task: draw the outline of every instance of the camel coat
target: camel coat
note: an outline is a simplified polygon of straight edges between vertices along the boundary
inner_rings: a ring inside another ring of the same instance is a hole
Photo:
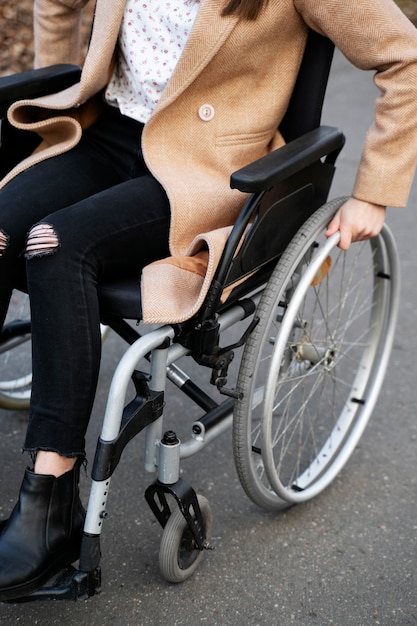
[[[166,189],[171,205],[170,258],[150,265],[143,269],[142,290],[144,320],[150,323],[179,322],[190,318],[200,307],[217,264],[229,229],[245,199],[245,195],[229,187],[230,173],[284,144],[277,129],[286,109],[301,60],[309,27],[330,37],[352,63],[363,69],[376,71],[375,79],[381,93],[376,105],[375,121],[368,133],[353,193],[354,197],[384,205],[402,206],[406,203],[417,159],[417,31],[391,0],[270,0],[256,22],[240,19],[234,16],[221,17],[221,0],[203,0],[187,44],[167,87],[143,134],[143,152],[150,170]],[[14,104],[9,111],[9,121],[16,126],[37,131],[43,139],[41,147],[2,180],[2,185],[30,165],[68,150],[77,144],[91,112],[91,99],[106,87],[126,0],[98,0],[91,41],[80,83],[58,94]],[[87,0],[35,0],[35,32],[38,66],[61,62],[78,62],[80,13]]]

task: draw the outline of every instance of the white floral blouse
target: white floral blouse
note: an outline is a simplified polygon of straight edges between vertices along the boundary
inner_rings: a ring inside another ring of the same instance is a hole
[[[119,36],[119,52],[115,69],[107,88],[105,96],[108,103],[119,107],[122,113],[144,123],[148,121],[172,74],[183,50],[199,8],[200,0],[127,0]]]

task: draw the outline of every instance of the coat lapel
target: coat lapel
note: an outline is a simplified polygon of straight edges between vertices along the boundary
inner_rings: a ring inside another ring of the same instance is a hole
[[[201,72],[218,50],[226,39],[238,20],[236,16],[221,17],[222,3],[217,0],[202,0],[201,6],[187,42],[176,68],[160,101],[158,110],[170,104],[195,78]],[[87,57],[83,69],[81,84],[80,100],[82,101],[85,94],[90,94],[103,88],[104,82],[107,78],[117,40],[126,0],[97,0],[92,36]]]
[[[108,80],[109,67],[111,66],[126,0],[97,0],[92,33],[91,40],[87,56],[84,64],[81,82],[81,87],[80,100],[83,99],[84,91],[89,94],[99,91],[103,88],[103,79]]]
[[[221,17],[221,13],[223,4],[217,0],[202,0],[201,6],[182,54],[158,105],[158,111],[170,104],[182,92],[187,88],[206,66],[217,52],[232,31],[239,18],[233,16]]]

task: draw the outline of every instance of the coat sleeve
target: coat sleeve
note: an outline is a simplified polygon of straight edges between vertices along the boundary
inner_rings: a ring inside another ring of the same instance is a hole
[[[35,56],[35,67],[41,67],[59,63],[71,63],[81,65],[83,58],[81,40],[82,9],[86,6],[89,0],[34,0],[34,34]]]
[[[328,36],[348,59],[356,66],[364,70],[374,71],[374,79],[380,93],[376,101],[374,122],[367,134],[353,193],[354,197],[384,205],[404,206],[407,201],[417,162],[417,30],[392,0],[294,0],[295,6],[306,23],[312,28]]]

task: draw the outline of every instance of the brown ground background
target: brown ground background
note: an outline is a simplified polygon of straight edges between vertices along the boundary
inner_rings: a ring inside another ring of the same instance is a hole
[[[33,61],[33,43],[32,16],[33,0],[15,0],[12,6],[11,0],[0,0],[0,76],[11,74],[28,69],[31,69]],[[84,12],[84,24],[85,38],[87,39],[90,28],[92,11],[96,0],[90,0]]]
[[[0,0],[0,35],[1,39],[0,54],[0,76],[10,74],[31,68],[33,58],[32,15],[33,0],[18,0],[11,5],[10,0]],[[398,4],[417,27],[417,0],[397,0]],[[91,0],[85,12],[85,30],[88,34],[91,10],[95,0]]]

